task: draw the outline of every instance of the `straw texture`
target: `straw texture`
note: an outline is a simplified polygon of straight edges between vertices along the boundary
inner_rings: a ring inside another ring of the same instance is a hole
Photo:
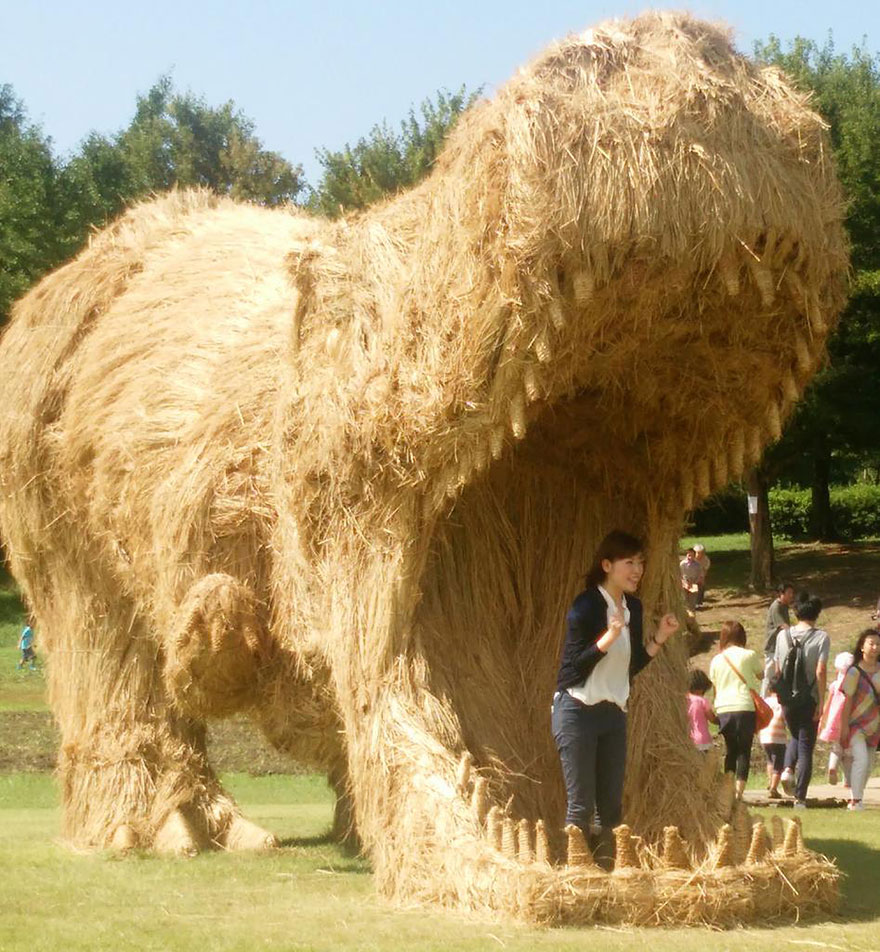
[[[338,794],[337,831],[359,834],[383,894],[541,921],[732,922],[827,912],[836,897],[836,870],[798,848],[743,867],[717,862],[715,838],[732,805],[688,741],[685,706],[686,649],[680,641],[665,648],[634,686],[624,810],[635,864],[614,873],[565,865],[564,793],[548,720],[564,617],[595,543],[613,526],[643,535],[649,560],[642,593],[648,619],[681,605],[673,557],[686,512],[760,456],[819,364],[845,298],[847,265],[840,198],[823,123],[777,71],[756,68],[733,51],[725,30],[679,15],[654,13],[605,25],[556,44],[461,120],[427,182],[366,213],[332,223],[193,193],[174,193],[133,209],[18,304],[0,349],[7,408],[0,419],[0,528],[48,655],[51,703],[63,736],[60,766],[67,836],[82,846],[150,847],[184,853],[213,844],[234,848],[270,847],[272,836],[246,824],[206,763],[204,719],[244,710],[283,751],[328,773]],[[742,816],[735,848],[746,858],[749,831]]]

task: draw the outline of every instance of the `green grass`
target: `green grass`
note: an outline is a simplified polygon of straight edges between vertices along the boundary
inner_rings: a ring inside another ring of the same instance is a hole
[[[59,814],[54,786],[48,774],[0,774],[0,868],[5,872],[0,897],[0,948],[7,952],[138,949],[171,952],[240,952],[255,950],[492,950],[640,950],[647,945],[661,952],[766,952],[767,948],[876,950],[880,916],[880,895],[875,882],[880,863],[880,810],[856,814],[827,810],[809,811],[802,817],[808,844],[838,858],[846,873],[841,922],[712,933],[700,929],[656,931],[608,928],[548,930],[420,909],[394,910],[377,898],[367,864],[340,851],[327,837],[333,798],[322,779],[314,776],[252,778],[237,773],[223,778],[250,815],[282,836],[283,848],[271,855],[209,853],[192,860],[161,859],[144,853],[121,858],[107,854],[77,855],[59,844]]]

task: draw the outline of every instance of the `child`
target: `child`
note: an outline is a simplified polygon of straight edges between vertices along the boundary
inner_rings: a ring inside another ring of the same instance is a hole
[[[688,702],[688,716],[690,728],[690,735],[698,750],[704,752],[710,750],[713,746],[712,739],[708,725],[710,721],[717,724],[718,720],[710,703],[703,695],[712,687],[711,682],[705,672],[700,669],[692,669],[690,672],[687,698]]]
[[[759,732],[759,741],[762,745],[767,758],[768,794],[769,799],[780,799],[781,795],[778,789],[784,764],[786,747],[788,738],[783,710],[775,692],[771,692],[765,699],[767,703],[773,710],[773,717],[769,725]]]
[[[819,739],[831,744],[828,766],[828,783],[834,785],[838,782],[838,767],[842,759],[845,782],[849,785],[849,773],[850,759],[842,756],[842,751],[840,734],[841,716],[847,696],[840,689],[846,673],[853,664],[853,654],[847,651],[838,654],[833,662],[838,676],[828,687],[826,699],[819,727]]]
[[[25,664],[29,664],[30,670],[36,670],[36,656],[34,646],[34,634],[30,625],[25,625],[20,636],[18,646],[21,653],[21,657],[16,669],[21,670]]]

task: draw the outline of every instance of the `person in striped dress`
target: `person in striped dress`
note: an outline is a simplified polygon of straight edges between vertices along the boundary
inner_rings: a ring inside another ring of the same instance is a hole
[[[851,798],[848,808],[852,810],[862,810],[864,790],[871,772],[874,756],[880,737],[880,636],[876,629],[866,629],[861,634],[853,651],[854,663],[844,678],[841,687],[846,699],[841,716],[841,743],[845,752],[849,751],[852,758],[851,777]]]
[[[773,711],[773,717],[767,727],[759,731],[759,740],[765,752],[767,759],[768,795],[769,799],[780,799],[779,784],[784,765],[786,746],[789,739],[783,710],[775,691],[766,697],[766,701]]]

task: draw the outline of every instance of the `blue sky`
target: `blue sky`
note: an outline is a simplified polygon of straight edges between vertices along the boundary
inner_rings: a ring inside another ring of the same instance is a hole
[[[232,99],[253,121],[264,144],[303,166],[311,183],[317,182],[316,147],[337,148],[360,137],[384,118],[395,124],[410,108],[440,88],[483,87],[490,92],[550,41],[613,16],[633,15],[651,6],[681,6],[624,0],[507,0],[446,0],[441,4],[344,2],[302,3],[269,0],[197,2],[154,0],[147,4],[97,0],[87,3],[29,0],[0,0],[0,83],[9,83],[63,155],[92,130],[110,134],[128,124],[137,93],[146,91],[163,72],[171,72],[178,89],[192,91],[214,105]],[[880,0],[693,0],[686,9],[710,20],[724,19],[733,29],[737,46],[748,53],[754,41],[774,33],[784,40],[800,35],[823,41],[831,30],[839,50],[865,41],[870,52],[880,51]]]

